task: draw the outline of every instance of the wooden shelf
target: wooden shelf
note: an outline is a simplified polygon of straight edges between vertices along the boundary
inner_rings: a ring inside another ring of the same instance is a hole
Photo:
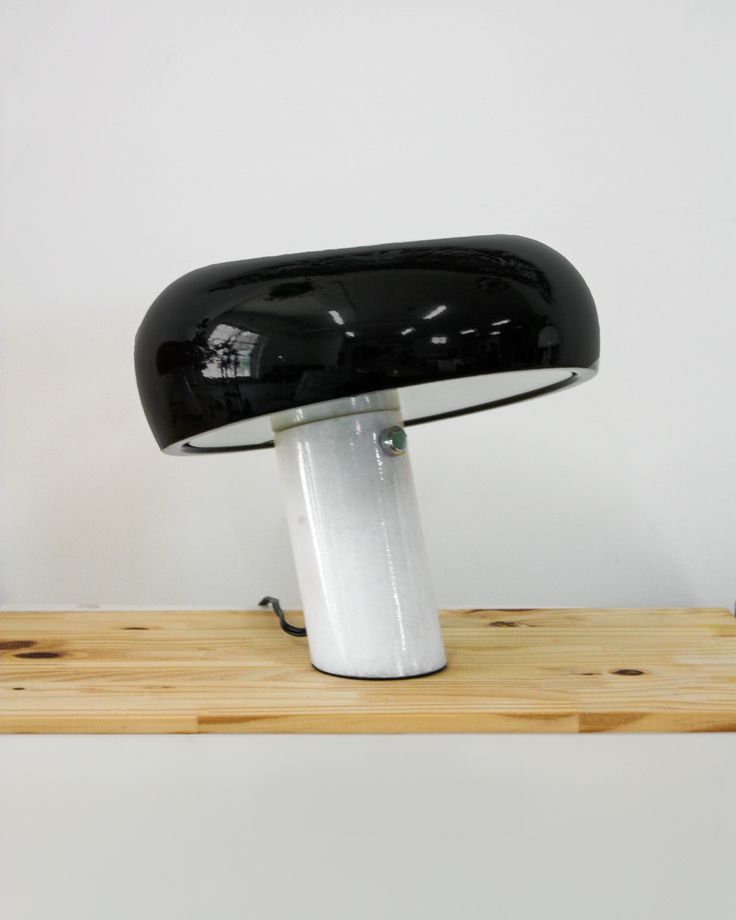
[[[408,732],[589,732],[736,731],[736,618],[724,609],[660,609],[638,610],[551,609],[547,610],[459,610],[441,615],[450,664],[445,672],[414,680],[379,682],[353,681],[323,675],[310,667],[306,640],[286,637],[270,612],[16,612],[0,614],[0,731],[25,733],[62,732],[261,732],[393,733]]]

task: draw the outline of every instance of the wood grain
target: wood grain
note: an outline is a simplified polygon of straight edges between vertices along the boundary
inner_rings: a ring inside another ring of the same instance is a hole
[[[459,610],[441,614],[450,667],[442,673],[414,680],[381,682],[354,681],[326,676],[311,668],[306,641],[285,636],[272,614],[264,612],[0,612],[0,731],[23,733],[74,732],[249,732],[399,733],[404,732],[619,732],[736,731],[736,619],[726,609],[551,609],[547,610]]]

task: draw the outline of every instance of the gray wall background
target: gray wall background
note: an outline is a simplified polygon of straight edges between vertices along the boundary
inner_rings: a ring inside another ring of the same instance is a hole
[[[391,241],[501,232],[535,236],[563,252],[584,274],[599,304],[603,349],[598,380],[568,393],[412,431],[413,462],[439,601],[444,605],[731,605],[736,598],[733,384],[735,238],[734,7],[728,2],[373,2],[137,2],[4,2],[2,6],[2,92],[0,313],[0,542],[0,603],[10,607],[54,605],[248,607],[268,592],[300,604],[273,453],[182,460],[159,455],[138,403],[132,364],[133,336],[148,305],[174,278],[199,265],[254,256]]]

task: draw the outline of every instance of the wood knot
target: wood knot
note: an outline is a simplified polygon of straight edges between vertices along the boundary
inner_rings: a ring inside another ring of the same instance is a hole
[[[17,654],[13,657],[25,659],[51,659],[63,657],[62,653],[49,651],[35,651],[33,652],[25,652]]]
[[[37,644],[33,641],[25,640],[8,640],[0,642],[0,650],[17,650],[31,647]]]
[[[630,669],[624,668],[622,669],[618,669],[611,672],[613,674],[625,676],[637,676],[642,675],[646,672],[638,669]]]

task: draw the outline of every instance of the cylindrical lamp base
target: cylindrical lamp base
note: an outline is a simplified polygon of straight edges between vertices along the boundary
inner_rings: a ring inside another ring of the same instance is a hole
[[[409,459],[402,442],[402,418],[396,391],[385,391],[280,413],[272,418],[277,456],[286,498],[289,527],[303,603],[311,657],[315,668],[337,676],[370,679],[393,679],[425,675],[442,669],[446,662]]]

